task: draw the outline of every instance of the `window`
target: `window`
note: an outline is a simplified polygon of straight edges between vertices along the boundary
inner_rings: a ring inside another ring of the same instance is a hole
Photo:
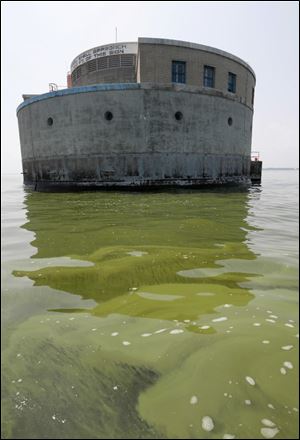
[[[214,88],[215,84],[215,68],[210,66],[204,66],[204,87],[209,87]]]
[[[175,83],[186,83],[186,62],[178,61],[172,61],[172,82]]]
[[[236,74],[229,72],[228,75],[228,91],[232,93],[236,93]]]

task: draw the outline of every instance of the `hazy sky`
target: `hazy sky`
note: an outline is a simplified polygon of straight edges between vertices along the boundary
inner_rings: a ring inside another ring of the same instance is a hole
[[[24,93],[47,93],[51,82],[66,86],[66,74],[74,57],[85,50],[103,44],[115,42],[115,26],[118,30],[118,41],[137,41],[137,37],[153,37],[183,40],[211,46],[230,52],[248,62],[256,73],[257,80],[255,98],[252,150],[259,150],[265,167],[298,167],[299,143],[298,119],[299,97],[299,21],[298,2],[261,2],[171,2],[140,2],[38,1],[2,1],[2,104],[2,173],[20,173],[22,169],[16,111]]]

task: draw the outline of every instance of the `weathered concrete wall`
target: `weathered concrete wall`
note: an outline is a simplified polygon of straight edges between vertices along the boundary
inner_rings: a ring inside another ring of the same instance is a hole
[[[151,84],[124,85],[118,86],[96,86],[49,93],[26,101],[18,108],[18,116],[24,176],[25,183],[34,183],[35,181],[68,183],[77,182],[104,185],[147,185],[221,183],[233,181],[249,181],[251,140],[252,110],[247,106],[214,90],[204,93],[202,88]],[[112,120],[105,120],[105,114],[109,110],[113,115]],[[182,112],[182,120],[175,119],[175,112]],[[48,118],[52,118],[53,124],[48,126]],[[232,125],[228,124],[228,118],[232,118]]]

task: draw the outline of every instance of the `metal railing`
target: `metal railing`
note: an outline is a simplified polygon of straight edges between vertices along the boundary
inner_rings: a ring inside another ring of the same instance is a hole
[[[60,89],[65,89],[69,87],[65,85],[58,85],[55,83],[49,83],[49,92],[51,92],[56,91]]]
[[[252,151],[251,154],[251,161],[259,161],[260,159],[260,153],[257,151]]]

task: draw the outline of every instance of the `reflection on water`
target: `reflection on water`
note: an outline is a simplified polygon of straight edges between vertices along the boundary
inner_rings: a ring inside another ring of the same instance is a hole
[[[36,286],[45,286],[79,295],[86,299],[92,299],[100,305],[90,311],[98,317],[116,312],[132,316],[149,317],[156,319],[196,319],[199,315],[214,312],[215,308],[229,302],[235,305],[246,305],[253,296],[248,289],[240,287],[240,283],[255,275],[244,272],[229,271],[217,261],[235,258],[248,260],[256,258],[245,243],[246,231],[250,228],[245,219],[247,215],[247,192],[220,192],[215,193],[183,192],[138,195],[114,193],[64,194],[63,204],[61,194],[47,194],[47,206],[42,194],[32,193],[27,196],[28,221],[23,227],[35,233],[35,240],[31,243],[38,249],[34,258],[55,258],[66,255],[66,248],[74,260],[74,267],[47,266],[43,269],[13,272],[17,276],[28,276]],[[89,267],[77,267],[76,259],[85,260],[94,264]],[[226,203],[236,207],[234,222]],[[154,296],[140,295],[145,291]],[[212,296],[206,297],[204,292],[210,292]],[[170,305],[170,298],[178,300]]]
[[[261,187],[242,191],[182,191],[151,193],[96,192],[59,194],[27,193],[24,199],[26,219],[18,233],[26,232],[26,246],[31,241],[30,255],[20,258],[22,243],[13,243],[8,221],[7,255],[11,255],[11,247],[16,248],[16,257],[7,257],[7,292],[4,297],[7,312],[4,342],[3,438],[222,438],[225,433],[240,438],[263,438],[266,428],[284,438],[297,438],[296,353],[296,298],[297,278],[295,263],[287,257],[284,262],[258,251],[254,244],[256,236],[264,231],[252,213],[260,203]],[[202,428],[202,419],[206,415],[214,420],[214,429],[209,434]],[[261,419],[268,419],[274,426],[264,426]],[[255,379],[255,386],[246,381],[247,375]]]

